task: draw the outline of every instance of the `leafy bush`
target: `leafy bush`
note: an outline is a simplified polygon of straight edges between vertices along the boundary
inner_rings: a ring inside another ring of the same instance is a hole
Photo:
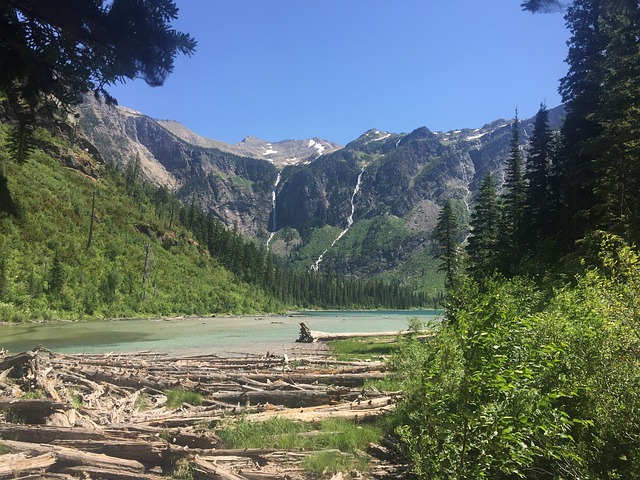
[[[457,303],[454,322],[444,326],[439,335],[422,343],[413,338],[405,339],[391,363],[400,378],[404,378],[407,396],[397,413],[397,431],[419,478],[489,478],[493,479],[522,478],[640,478],[640,320],[639,311],[640,263],[634,251],[608,236],[603,243],[601,269],[588,271],[574,286],[558,291],[547,302],[531,282],[520,279],[487,281],[482,291],[471,284],[458,296],[465,301]]]

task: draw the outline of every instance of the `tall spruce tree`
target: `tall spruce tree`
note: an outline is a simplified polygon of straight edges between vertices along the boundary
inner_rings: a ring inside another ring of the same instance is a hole
[[[531,247],[550,233],[551,229],[551,219],[554,214],[550,205],[550,181],[553,138],[549,123],[548,111],[545,104],[541,104],[534,121],[534,128],[529,147],[527,158],[527,166],[525,176],[526,182],[526,190],[523,227],[523,240],[526,246]]]
[[[594,192],[594,185],[597,180],[595,169],[595,161],[597,153],[591,140],[601,135],[601,128],[593,117],[601,105],[604,88],[604,73],[603,66],[606,42],[601,30],[601,18],[603,0],[576,0],[567,11],[565,18],[567,26],[571,34],[567,59],[569,67],[568,73],[561,81],[559,90],[566,108],[566,116],[561,130],[562,140],[558,160],[557,178],[558,184],[564,187],[561,200],[563,207],[560,213],[560,222],[566,241],[565,250],[571,250],[575,241],[581,238],[596,225],[593,216],[596,199]]]
[[[493,174],[489,171],[483,179],[476,200],[475,207],[471,216],[470,227],[471,229],[466,249],[468,254],[468,270],[473,277],[479,280],[492,275],[499,269],[500,261],[500,227],[502,223],[500,201],[496,189]]]
[[[502,254],[504,264],[503,271],[508,274],[513,265],[519,262],[523,253],[523,223],[526,195],[526,184],[524,176],[524,161],[520,144],[520,125],[517,109],[512,127],[512,132],[509,155],[506,166],[502,198],[504,206],[503,211],[503,230],[501,239],[503,243]]]
[[[640,245],[640,6],[636,0],[621,0],[607,3],[601,14],[599,23],[602,35],[606,40],[606,53],[603,60],[603,89],[599,108],[589,117],[597,126],[597,135],[588,141],[596,155],[594,168],[598,178],[594,186],[597,204],[595,213],[599,228],[614,232]]]
[[[445,271],[445,286],[448,290],[456,287],[461,261],[461,247],[463,228],[460,218],[456,211],[453,200],[448,199],[438,216],[438,221],[433,235],[433,239],[436,245],[436,256],[440,259],[441,263],[439,271]]]

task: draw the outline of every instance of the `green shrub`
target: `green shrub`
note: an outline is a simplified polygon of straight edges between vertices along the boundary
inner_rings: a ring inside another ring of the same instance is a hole
[[[197,405],[201,405],[203,401],[203,397],[196,392],[177,390],[171,389],[173,390],[167,390],[164,392],[167,397],[166,407],[174,409],[179,408],[183,404]]]
[[[487,281],[482,290],[472,286],[459,296],[466,301],[456,304],[455,322],[444,326],[439,335],[422,343],[410,338],[403,341],[390,363],[406,387],[406,399],[395,414],[396,430],[419,478],[432,479],[440,478],[461,479],[561,478],[608,479],[640,478],[640,282],[640,260],[636,252],[613,238],[604,236],[600,268],[588,271],[574,284],[556,292],[545,302],[544,297],[530,282],[520,279]]]

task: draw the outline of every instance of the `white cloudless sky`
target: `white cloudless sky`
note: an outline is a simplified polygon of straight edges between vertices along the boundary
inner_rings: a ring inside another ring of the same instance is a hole
[[[177,29],[191,34],[199,43],[194,56],[178,58],[175,69],[162,87],[153,88],[138,80],[109,89],[121,104],[155,118],[177,120],[202,136],[233,143],[251,135],[270,141],[317,137],[345,144],[372,128],[398,133],[409,132],[423,125],[435,132],[477,127],[500,118],[511,119],[517,106],[521,119],[534,115],[542,101],[550,108],[559,104],[558,81],[566,73],[567,35],[562,13],[533,15],[522,11],[517,0],[177,0],[179,18],[174,24]]]

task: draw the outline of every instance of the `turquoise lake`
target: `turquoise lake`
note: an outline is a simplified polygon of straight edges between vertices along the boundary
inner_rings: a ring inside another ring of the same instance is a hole
[[[382,332],[406,330],[409,322],[414,317],[426,323],[437,322],[442,318],[442,312],[433,310],[395,311],[329,311],[307,312],[284,316],[205,317],[170,319],[138,319],[71,322],[37,323],[0,326],[0,347],[14,353],[29,350],[40,344],[55,352],[71,354],[76,353],[125,353],[147,351],[180,355],[201,354],[215,354],[226,356],[250,353],[280,353],[292,350],[299,333],[300,322],[304,322],[311,330],[334,333]]]

